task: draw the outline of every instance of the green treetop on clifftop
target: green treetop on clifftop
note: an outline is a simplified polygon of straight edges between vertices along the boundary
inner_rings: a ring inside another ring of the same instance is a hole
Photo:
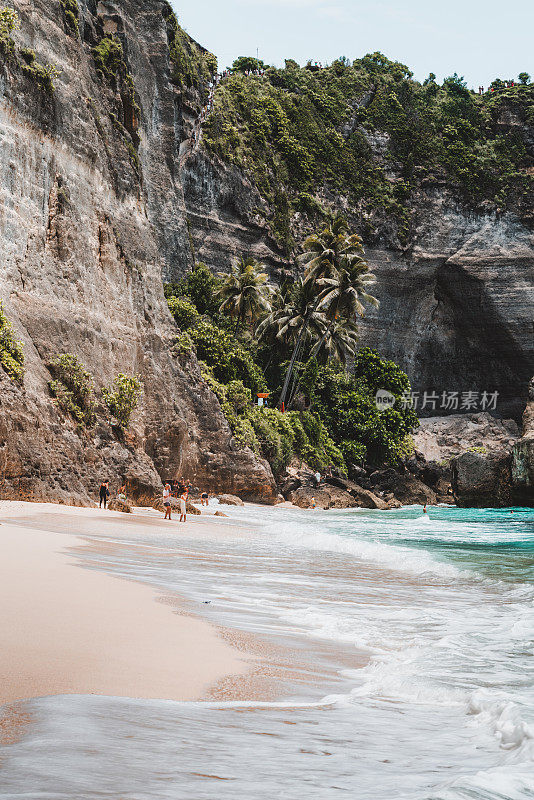
[[[237,69],[216,88],[213,110],[205,123],[204,145],[214,154],[241,167],[251,178],[273,209],[270,225],[281,244],[291,251],[293,244],[290,222],[293,212],[304,211],[309,215],[320,214],[322,199],[316,195],[325,190],[346,196],[353,208],[363,213],[380,209],[396,218],[400,238],[409,236],[409,208],[419,187],[445,181],[462,200],[474,206],[485,200],[494,209],[512,208],[528,210],[534,183],[532,172],[534,161],[527,134],[534,121],[534,88],[525,72],[519,85],[495,87],[480,96],[468,90],[463,79],[454,74],[439,86],[433,75],[419,84],[406,66],[376,53],[351,62],[342,58],[323,69],[300,68],[295,61],[286,61],[285,69],[267,68],[263,75],[245,74]]]

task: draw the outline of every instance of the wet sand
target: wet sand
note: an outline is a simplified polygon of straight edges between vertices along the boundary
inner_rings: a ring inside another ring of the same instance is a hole
[[[224,641],[212,626],[197,617],[178,613],[172,605],[155,601],[160,598],[151,587],[78,566],[71,550],[83,544],[79,537],[106,529],[110,532],[127,527],[141,535],[165,524],[157,514],[149,512],[132,515],[44,504],[0,501],[0,704],[53,694],[97,694],[154,699],[191,700],[208,696],[210,687],[230,675],[245,675],[251,667],[250,661]],[[225,526],[222,520],[198,516],[191,520],[196,536],[225,536]]]

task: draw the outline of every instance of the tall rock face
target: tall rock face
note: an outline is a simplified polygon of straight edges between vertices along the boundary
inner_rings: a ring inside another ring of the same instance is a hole
[[[514,214],[478,213],[464,206],[445,185],[421,188],[414,211],[412,236],[408,246],[401,248],[387,218],[378,222],[376,235],[366,246],[366,254],[378,281],[372,292],[382,301],[379,310],[369,309],[360,325],[362,346],[369,346],[397,362],[407,373],[418,396],[417,413],[424,415],[492,410],[498,416],[520,420],[526,401],[526,388],[534,367],[534,232]],[[288,263],[256,212],[264,202],[249,179],[234,168],[209,159],[201,150],[185,158],[183,185],[191,235],[196,257],[216,269],[227,269],[237,254],[249,253],[268,266],[274,277],[282,275]],[[339,207],[351,218],[356,230],[362,230],[357,214],[339,198]],[[442,403],[443,392],[458,393],[456,402]],[[462,408],[463,392],[475,392],[471,402]],[[489,396],[497,392],[496,402],[482,399],[485,391]],[[427,403],[423,409],[424,393],[428,392]]]
[[[22,28],[13,34],[18,49],[34,50],[37,63],[54,65],[61,71],[52,94],[41,88],[32,69],[23,69],[21,57],[0,60],[0,297],[26,352],[26,378],[21,388],[0,371],[0,495],[87,503],[101,479],[128,480],[132,495],[141,501],[150,498],[164,479],[185,475],[202,487],[236,492],[248,498],[272,502],[276,493],[270,468],[249,451],[237,449],[217,401],[202,378],[195,358],[174,357],[172,347],[175,333],[163,294],[162,277],[192,265],[192,255],[179,168],[185,108],[197,102],[193,90],[182,90],[169,80],[169,5],[161,0],[79,1],[79,32],[68,24],[61,0],[13,0]],[[110,383],[117,373],[139,374],[144,384],[143,402],[126,437],[117,436],[101,414],[96,428],[79,432],[71,419],[60,412],[50,396],[48,362],[58,353],[75,353],[94,376],[97,389]],[[94,51],[107,31],[115,33],[123,48],[116,64],[98,74]]]
[[[349,64],[345,58],[314,74],[288,60],[285,69],[271,69],[263,76],[231,77],[217,89],[213,109],[205,124],[205,143],[186,153],[182,167],[185,201],[196,258],[214,267],[227,269],[236,254],[249,253],[267,265],[275,277],[290,267],[304,237],[324,223],[320,213],[341,211],[363,238],[369,260],[378,279],[374,292],[382,302],[379,311],[369,310],[361,325],[361,341],[395,360],[406,370],[419,397],[418,413],[425,415],[489,411],[519,421],[526,401],[526,387],[534,369],[534,180],[534,87],[491,92],[476,100],[464,86],[446,88],[414,82],[408,69],[376,53]],[[459,392],[460,402],[441,402],[443,393]],[[462,129],[471,129],[480,150],[463,138]],[[484,392],[497,396],[497,409],[482,400]],[[439,396],[422,407],[424,391]],[[461,393],[476,392],[467,403],[462,409]],[[273,236],[286,247],[289,257],[281,252]],[[462,179],[453,165],[462,162]],[[513,167],[506,157],[517,152]],[[458,153],[470,152],[466,162]]]
[[[534,377],[530,382],[527,406],[523,415],[523,436],[514,446],[512,452],[512,480],[517,490],[530,499],[530,504],[534,504]]]

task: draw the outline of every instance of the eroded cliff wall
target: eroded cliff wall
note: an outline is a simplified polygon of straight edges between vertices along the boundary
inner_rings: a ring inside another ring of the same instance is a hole
[[[520,419],[526,400],[526,388],[534,367],[534,232],[516,214],[475,211],[463,204],[446,185],[432,185],[420,190],[413,212],[413,228],[409,243],[401,248],[392,222],[386,218],[378,220],[373,237],[366,242],[367,257],[378,279],[373,292],[381,301],[379,310],[369,309],[360,324],[362,346],[370,346],[396,361],[409,375],[414,391],[419,393],[418,413],[429,415],[461,411],[461,392],[478,392],[477,405],[465,410],[470,412],[484,410],[480,403],[483,392],[498,393],[497,416]],[[257,211],[263,202],[255,186],[235,168],[209,159],[201,149],[184,160],[183,181],[190,230],[196,257],[217,269],[227,269],[236,254],[249,253],[268,266],[274,276],[280,276],[291,261],[285,258]],[[340,196],[332,203],[351,217],[356,230],[365,231],[357,212]],[[442,392],[459,392],[460,404],[446,409],[441,407]],[[439,401],[422,409],[424,392],[439,394]],[[309,228],[302,227],[301,237]]]
[[[141,500],[148,499],[164,479],[185,475],[199,485],[268,501],[275,496],[270,468],[245,450],[237,450],[216,399],[202,379],[195,358],[180,362],[172,353],[174,331],[163,294],[162,275],[189,267],[192,257],[179,170],[179,157],[186,92],[170,82],[168,5],[160,0],[79,1],[79,33],[68,29],[60,0],[14,0],[11,5],[18,11],[22,28],[14,34],[17,46],[33,49],[39,62],[55,65],[61,72],[52,95],[40,88],[30,73],[4,59],[0,65],[0,296],[26,350],[26,378],[21,388],[0,371],[0,495],[86,503],[102,478],[128,479],[131,493]],[[78,355],[94,376],[97,389],[108,384],[118,372],[140,375],[144,385],[143,403],[124,442],[101,416],[95,429],[79,432],[71,419],[59,412],[48,391],[50,357],[66,352]],[[93,52],[106,30],[117,33],[123,48],[122,77],[109,81],[96,72]]]

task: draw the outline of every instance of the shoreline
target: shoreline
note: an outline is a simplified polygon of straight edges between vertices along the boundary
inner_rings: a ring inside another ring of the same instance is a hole
[[[162,519],[140,513],[130,515],[52,504],[0,500],[0,601],[3,613],[0,619],[0,705],[43,696],[65,694],[95,694],[152,699],[197,700],[210,695],[210,688],[231,676],[243,676],[252,670],[250,655],[246,657],[221,638],[213,626],[195,614],[183,613],[179,598],[165,594],[135,580],[116,576],[99,569],[88,569],[76,559],[76,550],[90,546],[86,539],[101,525],[111,528],[128,524],[141,532],[166,529]],[[217,520],[194,519],[195,535],[217,536],[225,532]]]

